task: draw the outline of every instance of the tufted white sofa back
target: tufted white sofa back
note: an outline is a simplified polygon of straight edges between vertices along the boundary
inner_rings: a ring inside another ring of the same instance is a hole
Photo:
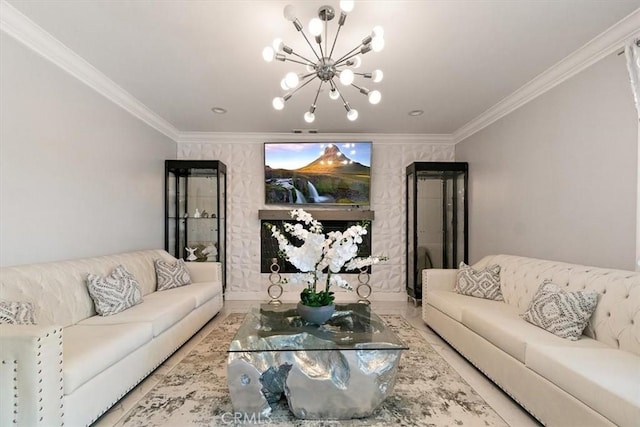
[[[36,320],[39,325],[54,325],[69,326],[96,314],[93,303],[88,292],[86,282],[87,274],[91,273],[104,276],[110,274],[116,266],[122,265],[138,280],[144,296],[156,290],[156,277],[154,263],[154,259],[176,260],[164,250],[146,250],[91,258],[0,268],[0,299],[11,301],[30,301],[36,306]]]
[[[584,290],[594,290],[599,293],[598,304],[586,330],[585,334],[612,347],[640,355],[640,273],[636,272],[592,267],[525,257],[506,255],[492,255],[484,258],[474,265],[474,269],[481,269],[489,265],[496,264],[500,265],[501,287],[506,303],[517,307],[523,313],[528,307],[539,286],[547,279],[569,291]]]

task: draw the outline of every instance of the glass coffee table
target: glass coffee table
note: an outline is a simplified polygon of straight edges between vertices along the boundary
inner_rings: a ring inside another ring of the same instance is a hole
[[[263,305],[249,312],[232,341],[228,351],[227,379],[234,411],[248,417],[266,417],[271,413],[271,407],[285,395],[290,410],[297,418],[329,420],[369,417],[392,391],[402,350],[409,349],[366,304],[336,304],[336,312],[326,324],[319,326],[305,322],[298,316],[295,304]]]

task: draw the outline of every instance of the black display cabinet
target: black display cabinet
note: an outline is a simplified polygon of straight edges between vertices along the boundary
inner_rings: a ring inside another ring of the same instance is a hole
[[[416,162],[406,167],[406,286],[408,297],[416,303],[422,298],[422,270],[429,268],[457,268],[461,261],[468,262],[468,200],[467,196],[468,180],[468,164],[464,162]]]
[[[177,258],[190,262],[221,262],[223,290],[226,287],[226,217],[227,211],[226,188],[227,184],[225,164],[219,161],[207,160],[166,160],[165,165],[165,250]]]

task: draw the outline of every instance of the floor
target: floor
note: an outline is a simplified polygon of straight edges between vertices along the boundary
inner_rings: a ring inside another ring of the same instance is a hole
[[[372,307],[378,314],[399,314],[406,318],[424,337],[433,347],[486,401],[509,425],[520,427],[537,426],[541,425],[525,411],[478,371],[421,321],[421,307],[408,302],[373,302]],[[159,382],[163,379],[163,375],[170,371],[189,351],[215,328],[217,323],[221,322],[229,313],[245,312],[260,302],[254,301],[226,301],[223,310],[178,351],[106,413],[95,423],[93,427],[119,427],[127,412],[135,406],[140,399]]]

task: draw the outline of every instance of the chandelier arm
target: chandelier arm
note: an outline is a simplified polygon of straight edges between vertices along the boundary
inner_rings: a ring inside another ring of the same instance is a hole
[[[357,56],[361,52],[354,52],[354,53],[336,62],[336,66],[338,66],[345,65],[346,61],[347,61],[352,58]]]
[[[366,96],[367,95],[369,95],[370,91],[370,90],[364,87],[357,86],[357,85],[352,83],[351,86],[352,86],[359,90],[359,92]]]
[[[320,57],[306,35],[303,30],[300,30],[300,32],[311,49],[318,60],[318,61],[322,61]]]
[[[298,91],[307,85],[314,80],[314,79],[318,77],[314,75],[312,78],[310,78],[291,92],[289,94],[292,96]]]
[[[336,90],[339,94],[339,91],[333,80],[334,79],[332,79],[328,80],[328,81],[331,87],[331,90]]]
[[[349,104],[348,103],[340,91],[338,91],[339,94],[345,106]]]
[[[317,90],[313,104],[312,104],[314,107],[315,108],[319,94],[321,90],[322,86],[324,82],[325,81],[320,80],[320,83]]]
[[[328,52],[328,20],[325,20],[324,23],[325,29],[324,33],[325,37],[325,47],[324,51],[327,52]],[[327,56],[330,57],[330,56],[331,55]]]
[[[348,57],[357,55],[357,52],[355,55],[351,55],[363,46],[364,45],[360,44],[354,48],[350,51],[337,60],[336,59],[335,64],[338,64],[342,62]]]
[[[305,60],[303,61],[308,61],[303,65],[315,65],[315,62],[310,60],[307,58],[292,51],[291,54],[296,56],[299,58]]]
[[[335,36],[330,53],[329,52],[329,57],[332,57],[334,49],[335,49],[335,45],[341,29],[343,25],[339,25],[336,32]]]
[[[332,88],[336,90],[345,105],[348,104],[346,100],[342,94],[338,87],[333,80],[333,79],[330,80]]]
[[[310,62],[304,62],[296,60],[295,59],[285,58],[284,61],[286,61],[301,64],[306,66],[307,65],[311,65],[313,66],[316,65]]]
[[[319,41],[317,41],[318,47],[319,45],[320,56],[324,58],[324,52],[322,46],[321,40]]]

